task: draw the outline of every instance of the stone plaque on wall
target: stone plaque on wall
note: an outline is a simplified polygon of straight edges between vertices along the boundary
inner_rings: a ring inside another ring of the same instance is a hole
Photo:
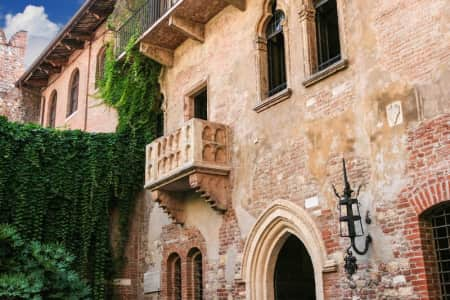
[[[160,280],[161,276],[160,271],[154,271],[150,272],[146,272],[144,275],[144,293],[150,293],[159,292],[160,290]]]

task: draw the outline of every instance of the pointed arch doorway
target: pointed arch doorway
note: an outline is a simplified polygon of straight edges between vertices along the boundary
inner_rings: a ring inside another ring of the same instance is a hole
[[[315,288],[314,270],[310,256],[304,245],[295,235],[289,234],[280,251],[275,265],[274,276],[274,300],[290,300],[294,299],[311,300],[316,300],[315,292],[316,286]]]
[[[323,273],[336,272],[337,268],[336,260],[328,256],[321,234],[314,221],[304,209],[287,200],[278,200],[265,210],[258,219],[250,231],[244,248],[242,272],[242,277],[246,284],[247,300],[281,300],[285,299],[294,300],[324,300],[324,283]],[[277,290],[286,292],[289,288],[287,295],[281,292],[277,294]],[[293,265],[296,271],[292,272]],[[300,297],[294,296],[300,293]]]

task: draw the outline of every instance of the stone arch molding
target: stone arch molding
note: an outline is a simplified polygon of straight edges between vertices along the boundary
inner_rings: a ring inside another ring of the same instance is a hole
[[[270,300],[274,300],[273,289],[273,277],[275,266],[279,251],[290,234],[294,235],[301,240],[310,255],[313,264],[316,289],[316,298],[319,300],[324,300],[324,294],[323,273],[337,271],[337,261],[328,257],[321,233],[312,219],[305,210],[289,201],[279,200],[265,210],[256,222],[250,232],[244,248],[243,260],[242,277],[246,282],[247,298],[251,300],[258,300],[263,299]]]

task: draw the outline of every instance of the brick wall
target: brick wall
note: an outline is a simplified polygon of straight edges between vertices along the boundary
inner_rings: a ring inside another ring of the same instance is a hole
[[[324,299],[437,299],[438,292],[435,259],[429,223],[422,215],[433,205],[450,199],[450,146],[449,69],[448,14],[444,13],[447,4],[445,0],[377,1],[338,1],[341,26],[343,55],[348,59],[348,67],[336,74],[307,87],[302,84],[309,74],[304,72],[307,58],[303,50],[304,37],[298,15],[306,1],[277,1],[286,9],[287,67],[288,84],[292,91],[291,97],[258,114],[253,110],[258,101],[255,41],[255,28],[262,17],[263,1],[248,0],[245,13],[229,6],[205,26],[206,36],[204,43],[188,40],[175,51],[174,67],[163,70],[161,81],[166,103],[166,133],[178,129],[185,120],[185,98],[199,82],[208,82],[209,119],[231,126],[233,132],[231,205],[218,223],[208,206],[199,207],[195,213],[187,212],[203,222],[204,226],[161,225],[160,243],[163,249],[146,241],[151,204],[140,210],[143,215],[140,228],[132,226],[133,234],[140,234],[138,251],[130,245],[130,253],[138,256],[138,263],[130,263],[131,270],[124,276],[137,276],[131,287],[139,292],[129,292],[128,299],[141,297],[142,273],[149,270],[148,255],[161,252],[163,260],[150,270],[161,270],[161,293],[148,294],[147,299],[167,299],[167,260],[172,253],[179,253],[183,263],[184,299],[189,299],[188,251],[197,246],[204,256],[204,274],[205,299],[248,299],[246,282],[241,278],[244,245],[260,214],[278,199],[290,201],[308,213],[321,235],[328,255],[337,261],[338,271],[323,273]],[[330,186],[334,184],[340,192],[342,188],[342,157],[346,157],[349,178],[354,188],[362,185],[360,197],[363,217],[368,210],[371,214],[373,223],[365,227],[375,240],[366,255],[358,257],[359,270],[349,282],[343,269],[343,255],[350,241],[339,237],[337,201]],[[387,105],[398,100],[403,108],[403,123],[390,127],[387,118]],[[153,212],[152,217],[158,219],[159,215]]]
[[[0,115],[6,116],[10,121],[25,122],[33,122],[37,123],[39,120],[40,95],[35,91],[31,91],[25,90],[21,91],[15,87],[15,83],[24,71],[24,59],[27,42],[27,33],[23,31],[18,32],[11,37],[8,42],[4,32],[0,29]]]
[[[409,151],[407,174],[410,180],[408,185],[401,192],[397,200],[389,206],[378,207],[379,211],[395,210],[395,214],[383,220],[380,224],[384,234],[403,237],[393,245],[396,258],[405,258],[409,264],[405,267],[405,275],[407,280],[413,287],[416,294],[428,299],[434,299],[438,293],[435,256],[431,239],[430,225],[426,219],[421,218],[423,213],[437,204],[450,200],[450,157],[449,153],[450,145],[450,115],[446,114],[422,123],[416,128],[408,131],[408,153]]]

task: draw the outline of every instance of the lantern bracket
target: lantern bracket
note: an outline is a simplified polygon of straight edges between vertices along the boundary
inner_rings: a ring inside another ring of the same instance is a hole
[[[369,247],[372,242],[372,237],[369,235],[366,236],[364,248],[361,251],[356,244],[356,238],[364,235],[364,232],[361,221],[362,219],[360,214],[358,197],[361,189],[360,185],[357,191],[355,197],[352,197],[354,193],[348,180],[345,158],[343,161],[344,189],[342,195],[338,193],[334,185],[332,186],[334,193],[339,200],[339,209],[345,208],[346,214],[344,215],[340,214],[339,220],[342,226],[342,222],[346,222],[348,227],[348,233],[344,234],[341,226],[341,237],[346,237],[350,238],[351,244],[347,250],[347,254],[345,258],[345,270],[349,276],[353,275],[357,270],[356,257],[353,256],[352,249],[359,255],[365,255],[368,251]],[[365,224],[371,224],[370,213],[367,211],[365,218]],[[358,221],[361,227],[362,234],[358,234],[354,223]],[[355,205],[356,211],[352,211]]]
[[[372,237],[369,235],[367,236],[366,237],[365,243],[364,250],[362,250],[362,251],[357,248],[355,241],[356,237],[351,237],[351,247],[357,254],[361,255],[365,255],[368,251],[368,249],[370,245],[372,242]]]

